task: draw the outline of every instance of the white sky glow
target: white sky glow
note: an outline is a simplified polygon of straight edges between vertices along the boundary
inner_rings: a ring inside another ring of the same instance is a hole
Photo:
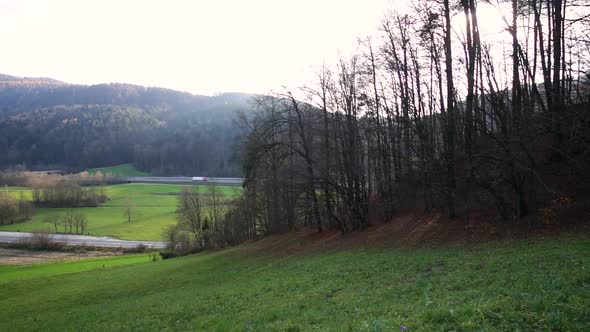
[[[72,83],[89,84],[112,82],[123,82],[151,86],[157,86],[204,94],[227,91],[248,92],[263,92],[305,80],[309,67],[353,43],[356,37],[370,33],[375,28],[388,4],[389,0],[353,1],[298,0],[294,1],[266,0],[226,0],[204,1],[158,0],[0,0],[0,38],[4,47],[0,57],[0,73],[20,76],[49,77]]]
[[[303,84],[313,77],[313,72],[323,61],[334,62],[339,51],[351,51],[357,38],[374,33],[386,10],[394,7],[403,12],[409,0],[207,0],[0,0],[0,38],[3,48],[0,58],[0,73],[20,76],[49,77],[71,83],[88,84],[119,82],[163,87],[200,94],[210,94],[218,92],[244,92],[265,93],[272,89],[278,90],[284,85],[295,87]],[[481,16],[480,10],[480,24],[499,32],[503,24],[496,10]]]

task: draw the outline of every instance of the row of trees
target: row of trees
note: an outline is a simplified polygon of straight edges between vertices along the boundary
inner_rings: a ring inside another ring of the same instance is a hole
[[[316,83],[301,90],[307,98],[302,102],[289,91],[258,99],[255,117],[244,120],[247,127],[242,146],[245,174],[244,208],[240,214],[249,236],[292,230],[298,225],[314,226],[319,232],[327,227],[349,232],[367,227],[371,219],[388,220],[402,209],[444,210],[450,219],[474,209],[495,209],[504,220],[524,217],[535,213],[545,196],[557,194],[547,183],[547,166],[553,164],[581,176],[590,159],[590,82],[588,5],[581,1],[544,0],[510,1],[510,15],[503,15],[506,43],[487,41],[478,23],[478,8],[492,5],[477,0],[437,1],[422,0],[414,4],[414,10],[404,14],[391,12],[384,17],[377,36],[360,40],[357,54],[342,58],[334,67],[324,65],[318,73]],[[463,27],[451,25],[457,15],[462,17]],[[501,12],[507,8],[500,2],[497,9]],[[508,46],[498,52],[499,44]]]
[[[38,187],[54,186],[56,183],[64,181],[77,184],[81,186],[97,186],[107,184],[114,184],[123,182],[120,178],[111,174],[103,174],[102,172],[98,171],[92,174],[86,171],[78,173],[63,175],[54,173],[50,174],[43,172],[33,172],[22,170],[5,170],[0,172],[0,185],[7,186],[15,186]]]
[[[101,188],[91,187],[87,188],[83,188],[74,181],[62,180],[49,185],[34,187],[32,191],[32,199],[35,205],[41,207],[95,207],[106,201],[107,197]]]
[[[47,223],[53,227],[55,233],[58,233],[62,226],[63,228],[63,233],[76,234],[85,234],[88,227],[88,221],[86,215],[82,213],[75,213],[70,211],[62,215],[49,215],[43,218],[43,222]]]

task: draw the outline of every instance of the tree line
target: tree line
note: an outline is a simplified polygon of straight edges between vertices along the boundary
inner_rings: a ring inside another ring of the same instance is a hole
[[[88,221],[86,215],[80,212],[76,213],[69,211],[62,215],[48,215],[43,218],[43,222],[49,224],[53,229],[55,233],[58,233],[63,226],[63,233],[76,234],[85,234],[88,227]]]
[[[33,188],[32,193],[32,200],[35,206],[42,207],[95,207],[106,201],[107,197],[102,189],[98,189],[95,187],[90,187],[84,188],[72,181],[66,180],[62,180],[52,184]]]

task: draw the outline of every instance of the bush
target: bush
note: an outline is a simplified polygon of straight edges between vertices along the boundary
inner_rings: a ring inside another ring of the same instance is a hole
[[[183,255],[203,249],[198,246],[199,241],[197,241],[191,233],[181,229],[178,225],[171,225],[165,230],[164,237],[168,245],[168,249],[180,255]]]
[[[126,253],[143,253],[147,251],[148,251],[148,247],[145,244],[141,243],[136,246],[137,247],[131,248],[123,248],[123,252]]]
[[[177,257],[177,254],[173,251],[166,251],[162,252],[159,252],[160,257],[164,260],[172,258]]]
[[[52,234],[47,230],[36,230],[32,234],[25,242],[30,249],[37,250],[61,250],[65,245],[64,243],[56,242],[52,241]]]
[[[91,251],[97,251],[101,250],[101,248],[93,246],[94,245],[82,245],[84,246],[80,246],[76,249],[81,250],[82,250],[86,252]]]
[[[146,251],[147,250],[147,246],[142,243],[141,243],[137,245],[135,249],[138,253],[142,253]]]
[[[30,243],[33,247],[38,249],[47,248],[52,241],[52,237],[49,231],[44,230],[42,231],[37,231],[33,232],[31,236]]]

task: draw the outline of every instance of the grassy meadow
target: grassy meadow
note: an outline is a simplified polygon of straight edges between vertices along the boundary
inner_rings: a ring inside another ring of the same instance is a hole
[[[574,238],[498,243],[465,248],[411,249],[353,249],[287,256],[279,256],[253,250],[257,243],[225,250],[154,262],[147,262],[60,274],[35,274],[35,269],[48,269],[43,266],[29,268],[27,278],[4,277],[0,269],[0,330],[54,331],[75,330],[190,330],[213,331],[399,331],[402,323],[411,331],[589,331],[590,322],[590,239]]]
[[[53,214],[62,215],[69,210],[85,213],[89,221],[88,231],[90,235],[105,236],[111,236],[128,240],[151,240],[158,241],[162,239],[162,231],[169,225],[175,222],[175,213],[177,202],[177,196],[184,187],[180,185],[158,184],[121,184],[104,186],[105,193],[110,199],[99,207],[89,207],[72,209],[62,208],[37,208],[31,221],[9,225],[0,225],[0,231],[19,231],[28,232],[53,226],[42,222],[45,216]],[[18,198],[22,193],[26,199],[30,199],[31,195],[30,189],[22,187],[8,187],[8,192]],[[132,222],[128,222],[123,212],[128,198],[135,206]],[[242,188],[220,186],[218,187],[228,198],[234,195]],[[208,191],[208,186],[198,186],[199,190],[204,193]]]
[[[121,165],[98,168],[89,169],[87,170],[89,174],[94,174],[100,171],[103,174],[110,174],[114,176],[133,177],[150,176],[149,173],[137,170],[132,164],[123,164]]]

